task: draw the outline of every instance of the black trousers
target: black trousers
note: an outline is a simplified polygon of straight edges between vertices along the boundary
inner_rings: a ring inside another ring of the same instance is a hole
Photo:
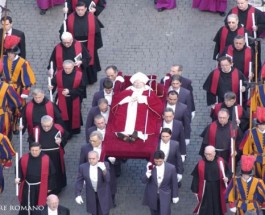
[[[154,210],[150,208],[151,215],[160,215],[160,202],[159,195],[157,195],[157,208],[158,209]]]

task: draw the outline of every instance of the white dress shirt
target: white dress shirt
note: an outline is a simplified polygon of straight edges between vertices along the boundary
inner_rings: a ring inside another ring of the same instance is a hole
[[[105,119],[106,125],[108,123],[109,115],[110,108],[108,105],[108,110],[105,112],[100,112],[100,113]]]
[[[173,89],[173,87],[171,85],[168,90],[169,93],[169,91],[173,91],[173,90],[179,94],[180,92],[180,88],[176,89]]]
[[[97,188],[98,176],[98,166],[96,165],[92,166],[91,164],[89,170],[89,174],[91,182],[91,183],[95,192],[97,192]]]
[[[165,156],[165,162],[167,160],[169,153],[170,146],[170,142],[166,143],[164,143],[161,139],[160,146],[160,150],[162,150],[164,152]]]
[[[161,164],[163,165],[157,166],[156,165],[157,173],[157,178],[158,188],[159,188],[163,180],[164,176],[165,167],[165,163]]]
[[[169,108],[171,108],[174,112],[176,108],[176,105],[170,105],[168,102],[166,107]]]
[[[106,128],[102,129],[97,128],[97,132],[98,130],[102,135],[103,139],[101,140],[103,141],[105,136],[106,130]]]
[[[95,151],[99,154],[98,155],[100,159],[102,149],[102,145],[101,144],[97,147],[93,147],[93,151]]]
[[[173,120],[169,123],[167,123],[164,119],[163,124],[163,128],[167,128],[171,129],[172,132],[173,124]]]
[[[105,93],[105,90],[104,93],[104,98],[108,101],[108,105],[111,106],[112,100],[113,92],[109,93],[110,94]]]
[[[48,215],[58,215],[58,210],[57,209],[53,211],[48,207]]]

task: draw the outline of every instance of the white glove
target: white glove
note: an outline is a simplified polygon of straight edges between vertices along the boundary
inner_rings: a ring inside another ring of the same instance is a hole
[[[106,167],[104,163],[105,162],[98,162],[98,167],[103,171],[107,170],[106,169]]]
[[[181,155],[182,161],[183,163],[184,161],[185,163],[186,155]]]
[[[175,197],[177,198],[172,198],[172,202],[175,204],[177,204],[179,201],[179,197]]]
[[[149,169],[152,165],[151,161],[150,163],[149,161],[146,166],[146,174],[147,178],[150,178],[152,170],[150,169]]]
[[[170,77],[169,76],[165,76],[163,80],[165,83],[165,81],[170,79]]]
[[[182,174],[177,174],[177,179],[179,183],[182,179]]]
[[[115,81],[119,81],[123,83],[124,82],[124,78],[121,76],[117,76],[115,80]]]
[[[237,211],[236,207],[232,207],[234,208],[230,208],[230,210],[232,213],[236,213],[236,209]]]
[[[195,116],[195,112],[194,110],[191,114],[191,116],[192,120],[193,120]]]
[[[116,158],[114,157],[108,157],[108,160],[112,163],[110,164],[114,164],[116,160]]]
[[[84,203],[82,197],[81,196],[77,196],[75,199],[76,203],[82,205],[80,204]]]
[[[152,171],[149,169],[153,164],[150,162],[148,162],[146,166],[146,170],[148,171]]]
[[[185,139],[186,146],[190,144],[190,139]]]
[[[21,94],[21,98],[25,99],[28,98],[28,95],[24,94]]]

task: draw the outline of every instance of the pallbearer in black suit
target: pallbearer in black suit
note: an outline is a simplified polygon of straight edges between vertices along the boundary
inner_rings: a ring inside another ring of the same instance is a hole
[[[113,87],[113,83],[110,78],[105,78],[103,82],[103,88],[104,89],[100,90],[94,94],[92,102],[92,107],[97,106],[98,102],[98,101],[100,98],[104,98],[108,100],[108,105],[111,106],[113,94],[114,94]]]
[[[186,146],[185,141],[184,128],[182,122],[178,120],[174,119],[174,111],[170,108],[165,108],[164,112],[162,118],[163,116],[162,129],[167,128],[171,130],[171,140],[177,141],[179,144],[179,149],[182,159],[183,163],[184,162],[186,154]]]
[[[154,160],[155,166],[150,162],[146,165],[147,170],[141,181],[146,185],[144,196],[143,204],[149,206],[151,215],[171,215],[171,201],[175,204],[179,202],[178,192],[177,179],[175,166],[171,164],[164,161],[165,155],[163,151],[159,150],[154,153]]]
[[[44,208],[40,213],[39,215],[70,215],[70,210],[67,208],[60,205],[59,204],[59,199],[56,195],[52,194],[47,197],[47,204]]]
[[[105,119],[106,124],[108,121],[109,116],[110,108],[108,104],[108,100],[104,98],[100,98],[98,101],[98,105],[94,107],[90,108],[90,109],[87,116],[86,125],[86,132],[90,127],[95,126],[94,119],[95,116],[99,114],[101,114]]]
[[[124,81],[123,75],[121,71],[119,71],[117,67],[113,65],[109,65],[111,66],[107,66],[107,68],[105,70],[106,77],[100,79],[99,90],[103,90],[103,83],[105,79],[109,78],[113,83],[113,92],[116,93],[117,93],[123,90],[124,88]]]
[[[170,86],[171,78],[173,75],[177,75],[180,76],[181,87],[182,87],[190,91],[191,96],[192,100],[192,110],[194,110],[192,113],[192,118],[196,117],[195,116],[195,108],[193,92],[192,81],[189,79],[185,77],[183,77],[183,66],[180,64],[175,64],[171,66],[170,72],[166,74],[164,78],[161,79],[161,84],[163,84],[165,89],[165,93],[166,92],[170,91],[168,89]]]
[[[182,176],[184,171],[183,164],[179,148],[179,142],[172,140],[171,141],[172,134],[170,129],[168,128],[163,128],[161,132],[161,138],[158,144],[158,149],[162,150],[164,152],[165,156],[165,161],[175,166],[176,169],[178,182],[179,182],[182,180]]]
[[[88,162],[87,157],[88,159],[87,154],[91,151],[95,151],[97,152],[99,157],[101,156],[102,148],[103,147],[102,144],[103,136],[101,132],[97,131],[93,131],[89,136],[89,143],[87,144],[82,145],[80,155],[79,165],[80,164]],[[109,164],[110,170],[109,168],[110,174],[110,186],[112,198],[112,200],[115,207],[115,197],[117,190],[116,171],[117,170],[121,171],[120,170],[120,163],[116,161],[116,158],[114,157],[109,157],[104,161],[107,161]]]
[[[166,108],[171,108],[174,112],[174,119],[179,120],[181,121],[184,127],[185,141],[187,146],[190,142],[191,125],[191,120],[187,105],[184,104],[178,101],[178,93],[175,91],[173,90],[168,92],[167,99]]]
[[[105,136],[106,130],[106,122],[104,117],[100,114],[99,114],[95,116],[94,119],[95,126],[93,126],[89,128],[85,131],[86,135],[87,144],[89,142],[89,138],[91,133],[94,131],[99,131],[102,135],[103,139],[102,139],[103,141]]]
[[[26,49],[25,36],[24,32],[21,31],[16,29],[12,28],[13,24],[13,21],[11,17],[10,16],[6,16],[6,18],[4,17],[1,18],[1,23],[3,27],[3,28],[0,29],[0,41],[2,41],[3,29],[4,27],[5,33],[4,37],[12,35],[18,36],[20,39],[20,43],[19,41],[18,47],[20,51],[19,56],[20,56],[25,59],[26,59]],[[0,47],[1,49],[1,45],[0,43]]]
[[[86,197],[86,202],[87,212],[93,215],[108,215],[112,204],[110,188],[110,178],[109,167],[108,163],[104,162],[98,162],[99,156],[96,151],[90,151],[88,154],[88,162],[84,163],[80,165],[75,188],[75,196],[76,196],[75,200],[77,204],[82,204],[83,200],[81,194],[85,181]]]

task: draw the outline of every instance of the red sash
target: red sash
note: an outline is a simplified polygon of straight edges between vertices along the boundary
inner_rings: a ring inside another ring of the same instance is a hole
[[[255,13],[255,8],[251,6],[250,5],[250,9],[249,7],[247,16],[246,25],[244,26],[249,32],[253,32],[252,28],[253,24],[252,19],[252,13],[256,14]],[[239,8],[235,7],[232,9],[232,13],[235,14],[239,15],[238,14],[238,9]],[[243,22],[242,24],[244,24]]]
[[[75,11],[76,5],[78,1],[79,0],[72,0],[72,7],[73,11]]]
[[[63,148],[60,144],[59,150],[60,156],[61,165],[62,173],[65,173],[65,169],[64,156],[65,153]],[[54,127],[61,132],[62,136],[64,134],[64,130],[62,126],[58,124],[54,124]]]
[[[41,166],[41,182],[39,190],[38,203],[39,207],[41,205],[45,205],[46,203],[46,199],[48,191],[48,184],[49,166],[49,157],[46,155],[42,155]],[[29,154],[24,154],[26,155],[23,155],[20,162],[23,176],[22,177],[23,179],[20,185],[18,198],[21,203],[22,201],[22,195],[25,182],[25,178],[27,173],[27,169],[29,157]]]
[[[221,108],[223,103],[219,103],[215,105],[214,109],[212,109],[211,116],[214,115],[217,119],[218,113],[219,112]],[[238,116],[240,120],[243,114],[243,110],[242,106],[238,105],[235,106],[238,108]]]
[[[216,95],[217,91],[218,85],[219,80],[221,71],[219,69],[215,69],[213,72],[212,82],[211,86],[210,91],[212,94]],[[239,89],[239,76],[238,71],[235,67],[232,71],[231,77],[232,79],[232,87],[231,87],[233,92],[238,95]]]
[[[252,55],[251,50],[249,47],[246,47],[244,51],[244,71],[242,71],[247,79],[249,75],[248,72],[249,74],[249,62],[251,62],[252,58],[251,60]],[[234,56],[233,51],[234,53],[234,47],[231,45],[228,46],[227,54],[233,57]]]
[[[64,90],[62,74],[63,70],[59,70],[56,74],[56,80],[58,92],[58,104],[59,108],[61,111],[62,119],[65,121],[69,120],[69,116],[68,116],[66,100],[65,96],[62,95],[62,91]],[[79,128],[80,126],[80,108],[81,110],[80,103],[80,99],[81,98],[77,97],[72,100],[72,129]],[[82,72],[81,72],[78,70],[76,70],[76,72],[73,83],[73,89],[74,89],[78,88],[81,82],[82,78]]]
[[[29,135],[33,135],[33,110],[34,104],[31,100],[27,105],[26,110],[26,119],[28,127],[27,126],[28,132]],[[46,102],[45,106],[46,110],[46,114],[50,116],[54,119],[54,114],[53,103],[51,101],[47,101],[49,102]]]
[[[63,68],[63,52],[62,45],[61,43],[57,45],[55,49],[56,54],[55,58],[56,56],[56,64],[57,70],[62,70]],[[76,41],[72,42],[74,43],[75,55],[79,55],[77,54],[82,53],[82,47],[80,42]]]
[[[228,28],[225,26],[224,26],[221,31],[220,43],[220,47],[219,54],[220,56],[224,50],[225,46],[226,46],[226,42],[228,34]],[[237,30],[237,35],[245,36],[244,35],[244,29],[243,27],[239,27]]]
[[[94,65],[94,59],[95,41],[95,30],[96,32],[95,25],[95,21],[96,23],[95,17],[92,13],[88,13],[87,17],[88,21],[87,20],[88,26],[88,31],[87,46],[87,50],[88,50],[91,57],[91,59],[89,63],[89,65]],[[68,16],[67,23],[67,28],[70,33],[74,36],[74,30],[75,12],[74,12]]]
[[[200,160],[198,163],[199,182],[198,193],[198,198],[199,202],[197,206],[193,212],[198,214],[200,209],[204,193],[204,188],[206,185],[204,184],[208,182],[205,181],[205,162],[204,160]],[[222,161],[225,169],[224,161],[223,158],[219,157],[218,156],[217,160],[219,172],[220,182],[220,196],[222,211],[224,215],[226,211],[226,206],[225,199],[223,193],[225,191],[225,187],[224,183],[222,179],[223,177],[222,172],[220,168],[220,162]]]
[[[216,145],[216,139],[217,125],[217,121],[215,121],[211,123],[209,127],[209,131],[208,134],[209,132],[208,141],[209,145],[211,145],[215,147]],[[230,137],[234,136],[233,135],[234,130],[232,128],[232,123],[230,123]],[[237,135],[237,131],[235,131],[235,136]]]

